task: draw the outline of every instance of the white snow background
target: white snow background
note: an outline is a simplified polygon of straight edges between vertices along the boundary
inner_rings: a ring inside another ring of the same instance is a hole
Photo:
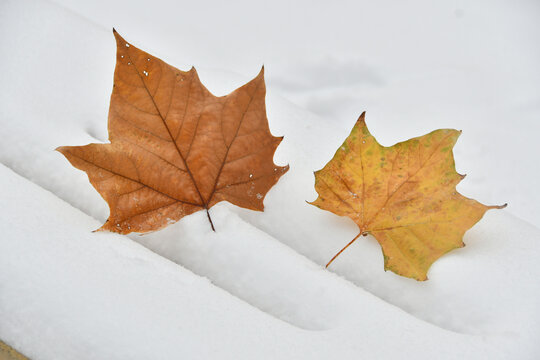
[[[387,359],[391,358],[448,359],[536,359],[540,357],[540,247],[538,142],[540,106],[540,4],[536,1],[450,1],[261,2],[91,1],[0,0],[0,201],[0,338],[33,359]],[[212,233],[204,213],[196,213],[159,232],[143,236],[92,233],[108,215],[107,206],[85,177],[53,149],[60,145],[77,145],[107,141],[106,122],[115,55],[112,25],[131,43],[184,70],[195,64],[205,85],[216,95],[224,95],[255,76],[264,61],[268,86],[267,104],[270,127],[275,136],[286,135],[274,158],[279,165],[290,163],[291,169],[266,196],[264,213],[252,212],[224,203],[210,209],[218,232]],[[464,130],[455,150],[458,172],[469,174],[458,188],[463,194],[489,204],[510,203],[504,211],[491,211],[464,236],[467,247],[451,252],[432,265],[427,282],[418,282],[384,271],[380,247],[372,237],[362,238],[338,258],[328,272],[323,266],[331,256],[357,234],[357,227],[350,221],[304,203],[315,198],[313,173],[330,159],[364,109],[371,132],[384,146],[448,126]]]

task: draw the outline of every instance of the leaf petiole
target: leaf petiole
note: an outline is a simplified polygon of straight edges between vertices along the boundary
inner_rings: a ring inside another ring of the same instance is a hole
[[[363,233],[364,232],[361,232],[354,238],[333,257],[332,258],[326,265],[325,267],[328,268],[328,267],[342,252],[359,238]]]
[[[214,232],[216,231],[213,223],[209,213],[209,209],[207,208],[206,207],[206,211],[208,218],[209,222],[210,222],[211,227]]]

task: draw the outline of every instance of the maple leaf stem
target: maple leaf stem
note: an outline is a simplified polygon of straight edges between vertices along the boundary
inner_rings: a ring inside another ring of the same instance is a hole
[[[206,211],[208,218],[209,221],[212,229],[215,232],[216,231],[210,215],[209,213],[209,209],[207,208],[206,207]]]
[[[328,268],[328,267],[339,255],[360,237],[361,234],[362,236],[362,232],[361,232],[354,238],[344,247],[336,254],[333,256],[331,260],[327,263],[325,267]]]

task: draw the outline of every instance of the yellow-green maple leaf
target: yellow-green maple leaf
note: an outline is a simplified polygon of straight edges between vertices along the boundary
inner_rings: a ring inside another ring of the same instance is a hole
[[[506,206],[487,206],[463,196],[456,191],[456,185],[465,177],[456,172],[452,149],[460,134],[457,130],[443,129],[387,147],[380,145],[367,129],[364,112],[353,128],[349,136],[324,168],[315,173],[315,188],[320,196],[311,204],[341,216],[349,216],[360,228],[359,234],[329,262],[327,266],[345,249],[361,235],[372,234],[381,245],[384,255],[385,270],[390,270],[400,275],[420,280],[427,280],[427,272],[432,263],[450,250],[464,246],[462,239],[465,232],[481,219],[487,210]]]

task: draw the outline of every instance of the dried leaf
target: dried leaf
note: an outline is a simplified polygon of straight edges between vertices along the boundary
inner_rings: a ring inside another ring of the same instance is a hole
[[[483,217],[486,210],[505,206],[485,206],[456,192],[456,185],[465,177],[456,173],[452,149],[461,132],[449,129],[436,130],[426,135],[398,143],[390,147],[381,146],[366,128],[364,112],[353,128],[349,136],[324,168],[315,173],[315,187],[319,197],[311,204],[341,216],[349,216],[358,226],[361,232],[331,260],[327,266],[361,235],[372,234],[382,246],[385,270],[390,270],[400,275],[420,280],[427,280],[427,272],[432,263],[450,250],[464,246],[462,239],[465,232]]]
[[[269,190],[289,168],[274,165],[273,155],[282,138],[271,136],[266,116],[264,70],[254,79],[226,96],[216,97],[202,85],[194,68],[186,72],[177,69],[126,42],[118,33],[114,31],[117,44],[117,61],[114,76],[114,85],[110,103],[108,126],[110,144],[91,144],[84,146],[64,146],[57,149],[76,167],[87,172],[90,182],[109,204],[110,215],[107,221],[100,229],[121,233],[154,231],[204,208],[213,227],[208,209],[220,201],[227,201],[248,209],[262,211],[264,197]]]

